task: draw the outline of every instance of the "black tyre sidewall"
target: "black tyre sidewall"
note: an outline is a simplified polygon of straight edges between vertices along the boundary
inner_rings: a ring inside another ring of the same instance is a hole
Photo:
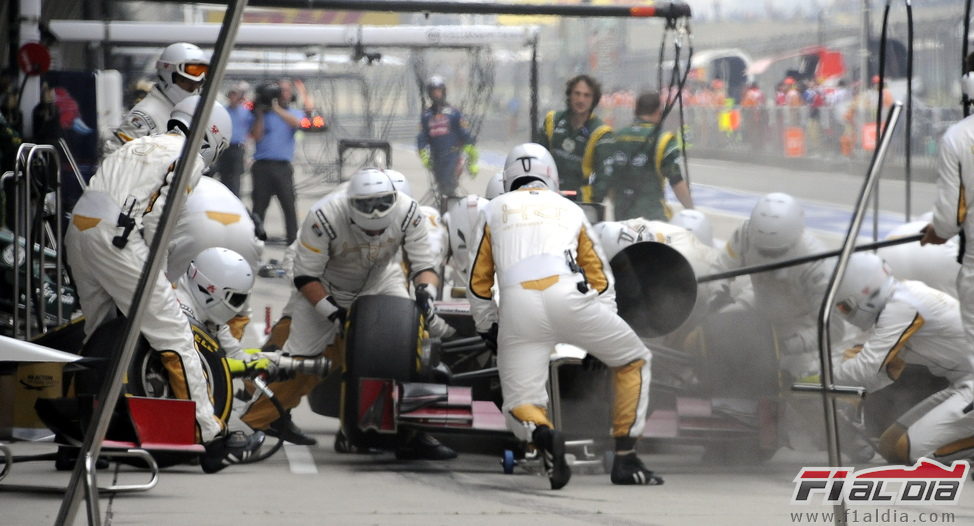
[[[358,381],[363,378],[391,379],[400,382],[409,381],[416,373],[419,363],[418,358],[420,314],[413,301],[408,298],[376,295],[359,297],[350,309],[345,355],[345,368],[341,415],[342,426],[352,444],[359,447],[393,448],[395,444],[395,434],[380,434],[373,431],[361,432],[358,423]]]

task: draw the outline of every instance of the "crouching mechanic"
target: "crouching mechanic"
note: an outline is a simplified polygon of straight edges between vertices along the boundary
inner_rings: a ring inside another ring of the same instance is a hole
[[[613,434],[616,453],[610,478],[614,484],[660,484],[664,481],[643,465],[634,448],[644,426],[648,404],[651,352],[628,325],[616,314],[614,280],[608,263],[581,208],[558,194],[558,173],[553,158],[543,146],[529,142],[515,147],[506,158],[504,173],[505,193],[492,200],[480,215],[469,274],[468,293],[477,329],[488,343],[497,347],[497,362],[504,401],[503,410],[510,429],[520,439],[531,442],[542,451],[552,489],[560,489],[568,483],[572,472],[565,459],[565,441],[560,431],[554,429],[547,413],[548,398],[546,385],[552,348],[559,342],[578,346],[606,363],[614,372]],[[491,296],[496,272],[501,303],[498,309]]]
[[[749,278],[753,288],[755,308],[769,320],[774,327],[781,355],[778,367],[798,379],[818,372],[817,314],[824,297],[831,271],[832,260],[818,260],[812,262],[772,271],[750,274]],[[825,246],[814,234],[805,229],[803,208],[792,196],[782,193],[771,193],[762,197],[752,210],[750,218],[739,226],[728,241],[719,261],[719,270],[723,271],[799,257],[824,252]],[[832,341],[840,341],[844,332],[841,321],[836,320]]]
[[[73,272],[85,320],[85,332],[87,338],[103,323],[115,317],[117,310],[126,316],[149,253],[147,241],[153,239],[165,200],[172,189],[170,183],[199,97],[191,97],[175,105],[168,124],[169,133],[138,138],[126,144],[104,160],[75,207],[66,238],[67,258]],[[258,448],[264,437],[257,435],[248,437],[235,433],[226,436],[224,423],[215,416],[206,380],[187,319],[181,311],[170,284],[162,271],[150,284],[150,298],[140,329],[168,372],[170,385],[176,398],[194,400],[198,439],[207,446],[208,455],[238,454]],[[211,165],[227,145],[231,123],[226,111],[220,104],[215,104],[185,187],[175,191],[191,191],[199,179],[204,166]]]
[[[290,333],[282,351],[286,355],[297,357],[317,357],[334,341],[348,309],[359,296],[372,295],[409,296],[398,260],[400,249],[409,262],[411,278],[415,286],[416,302],[428,319],[434,318],[433,303],[439,282],[435,272],[427,232],[427,222],[416,201],[396,190],[387,174],[380,170],[366,169],[353,174],[345,190],[332,193],[313,205],[300,230],[293,263],[294,284],[305,300],[292,302]],[[456,456],[455,452],[425,433],[404,435],[397,455],[401,458],[449,459]]]
[[[175,294],[181,308],[187,317],[203,327],[208,334],[217,340],[226,357],[231,373],[240,374],[262,371],[273,372],[275,365],[267,358],[260,357],[257,353],[246,352],[232,330],[229,322],[244,309],[254,284],[254,274],[251,265],[243,256],[229,249],[216,247],[203,250],[188,264],[188,270],[176,281]],[[245,456],[238,458],[219,459],[205,458],[201,464],[206,472],[215,472],[238,460],[242,460]],[[231,412],[227,425],[232,432],[246,434],[250,429],[237,417],[235,412]],[[262,436],[262,432],[256,431],[255,436]]]
[[[836,384],[860,385],[872,393],[894,382],[907,364],[924,365],[933,374],[947,379],[951,383],[947,388],[930,396],[905,413],[883,433],[879,441],[879,453],[889,462],[895,464],[911,464],[921,457],[933,458],[945,463],[974,456],[974,410],[974,357],[967,342],[957,300],[918,281],[897,281],[883,260],[875,254],[857,253],[850,259],[846,275],[836,294],[835,310],[851,323],[864,331],[862,345],[845,352],[846,359],[833,371]]]

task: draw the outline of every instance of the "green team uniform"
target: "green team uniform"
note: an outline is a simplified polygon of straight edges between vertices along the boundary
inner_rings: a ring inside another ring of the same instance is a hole
[[[606,170],[605,176],[597,180],[596,192],[603,195],[609,191],[613,192],[613,201],[616,221],[639,217],[651,220],[668,221],[672,213],[665,200],[664,191],[664,179],[668,179],[671,187],[683,180],[677,141],[672,133],[664,132],[654,139],[656,124],[638,119],[632,125],[621,130],[615,134],[611,170]]]
[[[590,177],[595,173],[597,179],[604,171],[605,162],[611,162],[612,129],[596,116],[592,114],[586,123],[578,129],[572,129],[568,111],[549,111],[535,141],[546,147],[554,158],[559,173],[559,185],[561,190],[572,190],[582,193],[582,187],[589,184]],[[600,201],[604,195],[597,192],[593,196],[583,196],[581,200],[587,202]]]

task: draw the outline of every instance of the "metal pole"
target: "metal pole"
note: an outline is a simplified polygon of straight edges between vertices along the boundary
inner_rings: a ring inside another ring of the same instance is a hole
[[[34,145],[30,143],[23,143],[17,150],[17,156],[14,162],[13,176],[14,180],[14,231],[13,264],[14,272],[13,301],[12,305],[14,310],[13,317],[14,329],[12,334],[15,339],[20,332],[20,252],[21,228],[20,224],[23,219],[23,210],[28,206],[23,200],[23,192],[19,189],[23,183],[20,173],[20,161],[23,157],[23,151]]]
[[[84,179],[69,147],[63,138],[59,138],[58,143],[64,153],[67,160],[79,184],[80,189],[83,191],[87,188],[87,184]]]
[[[265,7],[364,11],[463,14],[557,15],[579,17],[669,18],[691,17],[691,7],[683,2],[661,2],[657,5],[603,5],[581,4],[564,5],[522,4],[510,4],[474,1],[397,0],[252,0],[248,4],[254,7]],[[213,4],[226,4],[226,0],[213,0]],[[158,2],[170,2],[173,0],[151,0]]]
[[[31,144],[24,152],[24,157],[18,156],[17,160],[20,165],[21,179],[21,205],[22,227],[24,247],[24,330],[25,340],[30,340],[32,336],[31,325],[31,307],[33,292],[33,244],[31,240],[31,186],[32,182],[29,168],[32,154],[37,145]]]
[[[538,39],[536,35],[532,43],[532,53],[530,73],[530,82],[531,86],[530,101],[530,119],[529,140],[533,140],[533,136],[539,130],[540,124],[539,119],[538,96],[539,82],[538,59]]]
[[[62,225],[63,207],[61,169],[60,158],[55,154],[56,161],[55,218],[54,222],[56,245],[55,263],[57,296],[57,314],[58,318],[57,325],[59,326],[63,323],[65,319],[62,302],[63,290],[64,261],[65,257],[63,243],[63,230]],[[75,305],[79,304],[75,301]]]
[[[868,96],[869,67],[870,9],[870,0],[862,0],[860,36],[859,77],[859,91],[857,95],[862,102],[857,104],[856,115],[856,122],[859,127],[863,126],[866,121],[866,117],[865,102]],[[853,130],[854,134],[861,133],[861,129]]]
[[[969,41],[970,21],[972,4],[972,0],[965,0],[965,6],[964,19],[963,23],[961,69],[961,75],[967,73],[967,59],[969,48]],[[971,101],[967,94],[962,89],[962,108],[963,116],[966,117],[970,114]]]
[[[181,191],[191,169],[203,138],[204,126],[199,125],[208,120],[244,10],[247,0],[232,0],[223,23],[211,62],[208,77],[203,89],[201,100],[194,113],[193,120],[171,182],[171,191],[163,209],[156,234],[150,246],[146,266],[140,278],[125,325],[123,341],[118,360],[114,361],[99,392],[99,403],[95,409],[75,466],[56,520],[57,525],[69,524],[74,519],[81,496],[82,477],[86,496],[89,525],[100,526],[95,464],[121,389],[122,378],[131,360],[140,331],[141,319],[150,297],[145,292],[161,271],[162,262],[161,253],[167,245],[175,222],[186,198],[186,192]]]
[[[913,103],[914,30],[912,4],[911,0],[905,0],[907,16],[908,45],[907,56],[907,86],[905,148],[905,174],[904,172],[906,194],[905,199],[905,219],[908,223],[911,219],[912,195],[911,191],[912,179],[912,125]]]
[[[44,320],[45,310],[44,292],[46,231],[43,224],[40,224],[38,233],[39,237],[37,258],[38,262],[38,306],[39,310],[37,314],[38,331],[41,333],[46,332],[46,325]],[[29,199],[34,177],[31,170],[34,165],[35,154],[43,162],[42,166],[47,169],[52,161],[59,172],[59,159],[56,151],[52,145],[41,144],[31,148],[27,156],[26,167],[26,191]],[[30,304],[34,303],[33,288],[28,285],[26,293],[31,303],[25,302],[25,318],[29,328],[31,312]],[[24,208],[28,218],[28,226],[38,212],[30,206],[30,200],[28,206]],[[40,213],[43,219],[46,194],[41,194],[39,198]],[[29,236],[25,241],[29,248],[29,254],[33,255],[34,242]],[[33,257],[28,267],[29,279],[33,281]],[[47,180],[40,187],[47,189]],[[27,337],[28,341],[31,336],[29,331]],[[60,311],[60,301],[58,301],[59,313]],[[55,294],[60,295],[60,289]],[[45,169],[44,176],[48,175]]]
[[[822,388],[821,392],[824,407],[829,461],[829,466],[841,466],[841,456],[836,405],[833,395],[835,390],[831,358],[831,346],[829,328],[833,304],[840,284],[855,246],[855,242],[862,225],[870,191],[874,188],[887,152],[902,109],[902,103],[897,101],[889,111],[886,126],[869,171],[860,191],[856,204],[852,221],[847,232],[837,264],[833,271],[825,297],[820,310],[818,327]],[[836,524],[843,524],[845,516],[845,502],[834,506]]]
[[[888,29],[888,22],[891,4],[891,0],[886,0],[882,18],[881,33],[879,44],[878,78],[877,89],[877,102],[875,123],[877,136],[880,136],[880,128],[882,124],[882,113],[885,78],[886,53]],[[872,193],[873,201],[873,219],[872,217],[873,230],[872,235],[873,241],[877,241],[879,233],[879,212],[880,208],[879,193],[879,189],[877,186]]]
[[[770,271],[794,266],[841,255],[842,249],[824,252],[786,260],[750,266],[719,273],[703,276],[697,279],[697,283],[702,283],[762,272]],[[863,244],[854,247],[855,252],[870,250],[891,246],[915,242],[922,238],[922,233],[888,240]]]

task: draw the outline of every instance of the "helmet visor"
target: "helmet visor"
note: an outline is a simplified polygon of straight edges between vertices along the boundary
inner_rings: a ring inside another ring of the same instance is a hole
[[[382,195],[358,198],[354,198],[350,201],[353,207],[360,212],[367,214],[371,214],[375,212],[386,212],[395,204],[396,196],[395,192]]]
[[[246,293],[232,292],[228,293],[227,302],[230,306],[236,308],[240,308],[245,303],[249,296],[250,295]]]
[[[208,72],[209,65],[205,64],[183,64],[181,69],[186,75],[194,78],[198,78],[204,75]]]

